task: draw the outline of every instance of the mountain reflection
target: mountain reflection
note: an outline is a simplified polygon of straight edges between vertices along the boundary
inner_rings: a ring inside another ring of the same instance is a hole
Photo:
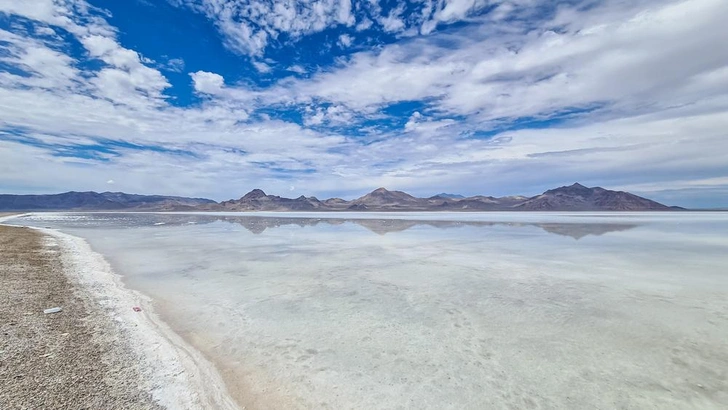
[[[633,223],[586,223],[572,222],[564,223],[530,222],[476,221],[447,221],[425,220],[385,219],[307,217],[285,217],[238,215],[190,214],[124,213],[65,213],[57,221],[44,217],[41,226],[84,228],[107,227],[128,228],[142,226],[178,226],[221,222],[239,225],[254,234],[262,234],[267,230],[287,226],[311,227],[320,225],[327,226],[336,226],[349,223],[358,225],[378,235],[400,232],[419,227],[425,227],[441,229],[453,229],[465,227],[511,227],[515,228],[528,227],[537,227],[550,234],[570,237],[576,240],[589,236],[599,236],[613,232],[625,231],[638,227]],[[17,217],[17,221],[26,223],[33,220],[33,215]]]
[[[205,224],[220,221],[240,225],[254,234],[261,234],[267,230],[292,225],[303,227],[311,227],[321,225],[333,226],[351,223],[358,225],[378,235],[405,231],[417,227],[429,227],[441,229],[451,229],[465,227],[489,227],[508,226],[516,228],[521,227],[537,227],[548,233],[572,238],[578,240],[587,236],[599,236],[612,232],[626,231],[635,228],[637,224],[587,223],[551,223],[460,221],[404,220],[389,219],[323,218],[290,218],[243,216],[191,215],[165,215],[155,214],[153,218],[156,224],[173,225],[196,224]]]

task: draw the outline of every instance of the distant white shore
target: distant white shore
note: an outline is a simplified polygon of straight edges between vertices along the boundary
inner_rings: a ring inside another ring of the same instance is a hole
[[[33,211],[24,214],[56,215],[61,214],[133,214],[188,215],[230,217],[245,217],[305,219],[385,220],[447,221],[456,222],[465,221],[482,222],[528,222],[551,223],[581,223],[587,220],[591,223],[611,222],[616,218],[626,218],[648,222],[667,221],[675,220],[678,216],[681,221],[690,220],[698,221],[703,220],[710,220],[717,214],[728,214],[728,211],[696,211],[692,210],[682,211],[472,211],[468,212],[460,211],[369,211],[365,212],[337,211],[239,211],[232,212],[212,211],[142,211],[120,210],[98,211],[68,211]]]

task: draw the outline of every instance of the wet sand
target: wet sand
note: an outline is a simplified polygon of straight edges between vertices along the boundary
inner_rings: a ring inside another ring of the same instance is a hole
[[[0,248],[3,256],[0,260],[0,331],[2,338],[0,349],[0,408],[7,409],[36,408],[125,408],[152,409],[159,408],[145,388],[138,362],[128,347],[118,343],[110,325],[68,279],[63,272],[63,265],[57,245],[36,231],[26,228],[0,226]],[[44,314],[42,310],[62,305],[63,311],[53,314]]]
[[[194,355],[160,323],[155,322],[149,301],[123,288],[111,278],[110,271],[101,257],[93,253],[82,240],[55,232],[0,225],[0,337],[0,409],[79,409],[146,409],[167,408],[178,409],[235,408],[212,368]],[[43,309],[62,307],[61,313],[44,314]],[[141,306],[142,312],[134,311],[134,306]]]

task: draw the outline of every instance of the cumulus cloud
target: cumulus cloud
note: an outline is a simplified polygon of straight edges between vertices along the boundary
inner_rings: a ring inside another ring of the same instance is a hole
[[[420,0],[413,2],[399,2],[395,8],[385,7],[377,0],[360,2],[353,5],[350,0],[287,0],[283,1],[259,0],[242,2],[235,0],[171,0],[176,6],[196,11],[211,20],[223,36],[226,44],[231,50],[243,54],[255,56],[263,56],[267,48],[284,34],[289,37],[288,41],[295,41],[307,35],[339,27],[350,28],[358,32],[372,28],[375,24],[385,32],[398,34],[411,32],[426,35],[436,31],[439,25],[445,25],[461,21],[495,21],[530,18],[535,11],[553,9],[557,5],[547,0]],[[420,13],[404,14],[408,8],[418,9]]]
[[[201,93],[210,94],[218,94],[224,86],[224,79],[221,75],[214,73],[202,71],[191,73],[190,74],[193,81],[193,85],[195,90]]]
[[[0,186],[32,190],[103,189],[114,180],[116,189],[207,196],[224,200],[256,185],[284,195],[294,181],[312,194],[356,195],[379,185],[425,194],[450,189],[464,193],[531,194],[577,179],[585,183],[632,190],[677,201],[699,190],[705,195],[726,191],[728,139],[728,52],[723,45],[728,4],[719,0],[603,2],[598,5],[577,1],[556,6],[544,0],[492,1],[487,14],[481,1],[423,2],[416,15],[340,1],[286,2],[253,2],[245,9],[237,2],[218,0],[178,0],[179,5],[192,8],[213,20],[231,49],[254,56],[257,72],[270,68],[262,54],[271,39],[295,39],[336,26],[352,31],[332,37],[348,48],[370,28],[398,33],[416,28],[426,35],[399,40],[340,58],[330,67],[296,64],[287,68],[293,75],[254,87],[206,69],[189,73],[197,103],[187,106],[172,105],[165,93],[172,86],[162,71],[171,69],[171,61],[156,63],[121,43],[114,27],[82,0],[63,2],[2,0],[0,10],[10,16],[23,16],[35,29],[0,28],[0,65],[13,68],[0,72]],[[73,53],[48,31],[67,31],[83,48],[83,53]],[[269,115],[277,110],[298,112],[300,123]],[[457,21],[469,23],[440,33],[437,28]],[[549,10],[533,16],[532,9]]]
[[[364,18],[355,26],[356,31],[363,31],[368,29],[372,26],[373,22],[369,19],[368,18]]]
[[[379,22],[383,28],[387,32],[398,32],[404,30],[405,26],[405,23],[400,16],[404,9],[402,5],[398,8],[393,10],[386,16],[380,17]]]
[[[311,126],[317,126],[323,124],[335,126],[339,125],[350,124],[353,119],[355,114],[350,110],[344,106],[338,105],[331,105],[327,107],[318,107],[315,109],[308,107],[306,111],[308,115],[304,117],[304,125]]]
[[[391,103],[416,100],[432,101],[432,106],[451,115],[465,116],[481,122],[536,116],[546,118],[571,110],[589,110],[606,107],[617,116],[693,103],[698,99],[725,95],[728,77],[722,76],[728,57],[728,52],[720,43],[725,30],[722,20],[728,17],[728,6],[718,0],[677,1],[618,15],[609,7],[569,12],[577,22],[591,21],[590,27],[583,24],[561,25],[559,32],[552,30],[555,20],[542,21],[538,32],[529,26],[516,34],[510,26],[506,35],[498,25],[464,30],[460,35],[434,36],[354,54],[343,68],[321,73],[310,79],[289,83],[270,94],[294,96],[311,96],[366,112]]]
[[[347,48],[351,46],[353,42],[353,37],[347,34],[341,34],[338,39],[338,43],[341,48]]]

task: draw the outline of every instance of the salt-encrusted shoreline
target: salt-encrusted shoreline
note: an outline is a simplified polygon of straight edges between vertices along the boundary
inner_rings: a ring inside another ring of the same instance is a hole
[[[99,308],[100,315],[92,320],[108,321],[112,329],[118,333],[117,342],[127,344],[138,362],[142,375],[144,387],[158,404],[168,409],[234,409],[239,408],[228,394],[224,384],[216,369],[200,354],[186,343],[154,314],[152,301],[148,297],[125,287],[119,275],[115,273],[103,256],[93,251],[85,240],[56,230],[43,228],[33,228],[55,239],[60,249],[64,273],[82,292],[81,297],[87,299]],[[16,216],[0,217],[0,224]],[[141,307],[141,313],[132,309],[136,306]]]

